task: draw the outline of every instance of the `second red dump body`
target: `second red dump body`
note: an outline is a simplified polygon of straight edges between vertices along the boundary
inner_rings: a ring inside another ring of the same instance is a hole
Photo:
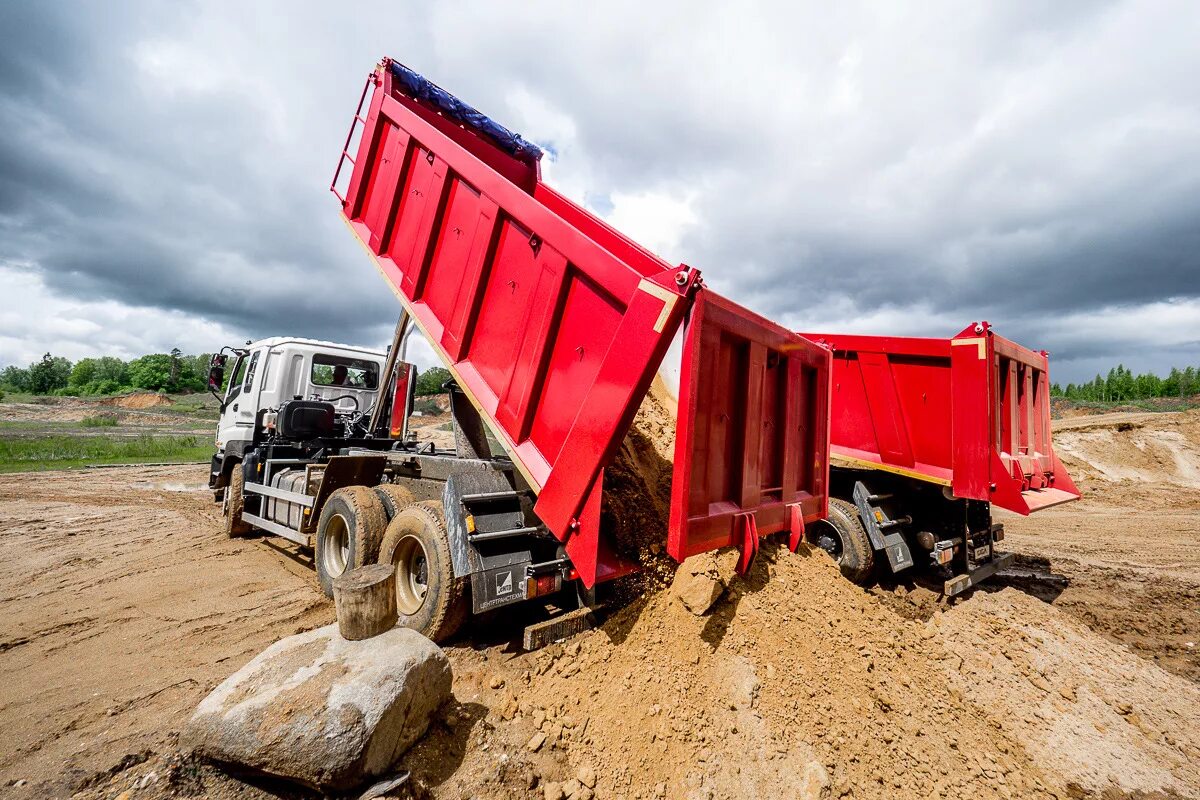
[[[895,573],[923,564],[943,571],[946,594],[956,594],[987,578],[1011,560],[1011,554],[998,553],[994,545],[1003,538],[1003,526],[991,521],[992,506],[1024,514],[1079,498],[1079,492],[1052,448],[1047,357],[997,335],[986,322],[972,325],[949,339],[810,333],[805,336],[833,348],[831,418],[831,503],[829,519],[817,534],[818,543],[830,551],[852,578],[866,581],[872,573],[879,552]]]
[[[760,535],[787,530],[797,537],[805,524],[824,517],[827,497],[828,351],[704,288],[697,270],[669,265],[541,182],[536,149],[395,62],[385,60],[369,78],[370,102],[355,118],[362,127],[360,143],[343,154],[354,166],[342,200],[344,217],[400,300],[496,434],[537,498],[534,512],[564,545],[573,567],[587,586],[627,570],[599,530],[604,469],[616,452],[675,334],[683,327],[684,348],[668,552],[677,559],[734,543],[750,556]]]
[[[950,339],[808,333],[806,337],[830,344],[834,350],[832,381],[831,457],[837,463],[892,471],[949,487],[955,497],[983,501],[1022,514],[1077,499],[1080,493],[1055,454],[1051,439],[1048,364],[1046,353],[1032,351],[998,335],[985,322],[971,325]]]

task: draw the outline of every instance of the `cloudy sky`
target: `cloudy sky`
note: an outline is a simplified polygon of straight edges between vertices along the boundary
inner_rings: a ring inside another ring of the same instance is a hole
[[[1028,346],[1051,350],[1054,378],[1078,381],[1121,361],[1139,371],[1200,362],[1200,6],[1193,2],[948,2],[868,3],[475,3],[0,3],[0,364],[26,364],[47,350],[69,357],[182,349],[194,353],[261,336],[288,333],[380,345],[388,339],[398,306],[342,224],[328,182],[366,74],[383,54],[396,57],[546,149],[545,179],[661,255],[703,269],[709,285],[796,329],[949,336],[979,318]]]

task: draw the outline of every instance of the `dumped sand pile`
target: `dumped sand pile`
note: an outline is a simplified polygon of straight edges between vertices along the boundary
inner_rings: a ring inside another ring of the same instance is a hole
[[[1003,723],[1038,763],[1084,789],[1099,793],[1113,783],[1125,791],[1176,791],[1192,797],[1200,787],[1200,687],[1168,673],[1082,625],[1060,611],[1012,588],[993,594],[980,594],[930,621],[929,628],[952,655],[947,672],[957,688]]]
[[[598,775],[597,797],[739,797],[1038,797],[1063,786],[1034,766],[1017,741],[948,683],[941,664],[950,660],[932,631],[897,618],[876,600],[845,581],[825,554],[805,548],[800,556],[767,542],[746,579],[730,576],[728,593],[709,617],[690,614],[671,592],[660,592],[622,610],[597,631],[534,655],[535,670],[509,704],[546,734],[549,745],[562,747],[575,768],[593,768]],[[722,563],[728,573],[736,554],[722,553]]]
[[[138,392],[124,396],[111,398],[100,402],[106,405],[114,405],[121,408],[139,410],[156,407],[173,405],[173,401],[165,394],[149,392]]]
[[[1098,417],[1077,419],[1056,426],[1054,437],[1055,450],[1076,480],[1110,482],[1132,481],[1143,483],[1165,484],[1200,489],[1200,410],[1170,413],[1110,414]]]
[[[619,553],[644,567],[635,582],[641,588],[660,588],[670,581],[677,565],[665,553],[670,508],[676,414],[675,400],[657,375],[612,463],[605,469],[602,511],[602,526],[616,544]]]

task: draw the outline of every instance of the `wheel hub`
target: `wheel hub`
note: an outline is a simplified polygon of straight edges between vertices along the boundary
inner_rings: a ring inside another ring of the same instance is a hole
[[[323,565],[326,573],[332,578],[338,577],[345,572],[350,556],[348,525],[344,517],[337,513],[330,521],[326,529],[324,545],[322,549]]]
[[[399,613],[410,616],[418,612],[422,606],[428,593],[428,561],[424,546],[416,536],[405,536],[397,545],[393,553],[393,562],[396,572],[397,609]]]
[[[840,561],[844,551],[844,547],[841,538],[833,527],[828,522],[821,524],[814,539],[814,543],[821,549],[828,553],[835,561]]]

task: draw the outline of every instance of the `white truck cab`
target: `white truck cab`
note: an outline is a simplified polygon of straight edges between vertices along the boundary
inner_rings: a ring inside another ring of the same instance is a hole
[[[246,447],[254,438],[254,429],[259,412],[278,408],[283,401],[297,399],[330,401],[339,413],[369,412],[376,402],[387,353],[383,351],[324,341],[292,337],[273,337],[253,342],[235,350],[216,435],[212,483],[219,493],[226,483],[233,464],[241,460]]]

